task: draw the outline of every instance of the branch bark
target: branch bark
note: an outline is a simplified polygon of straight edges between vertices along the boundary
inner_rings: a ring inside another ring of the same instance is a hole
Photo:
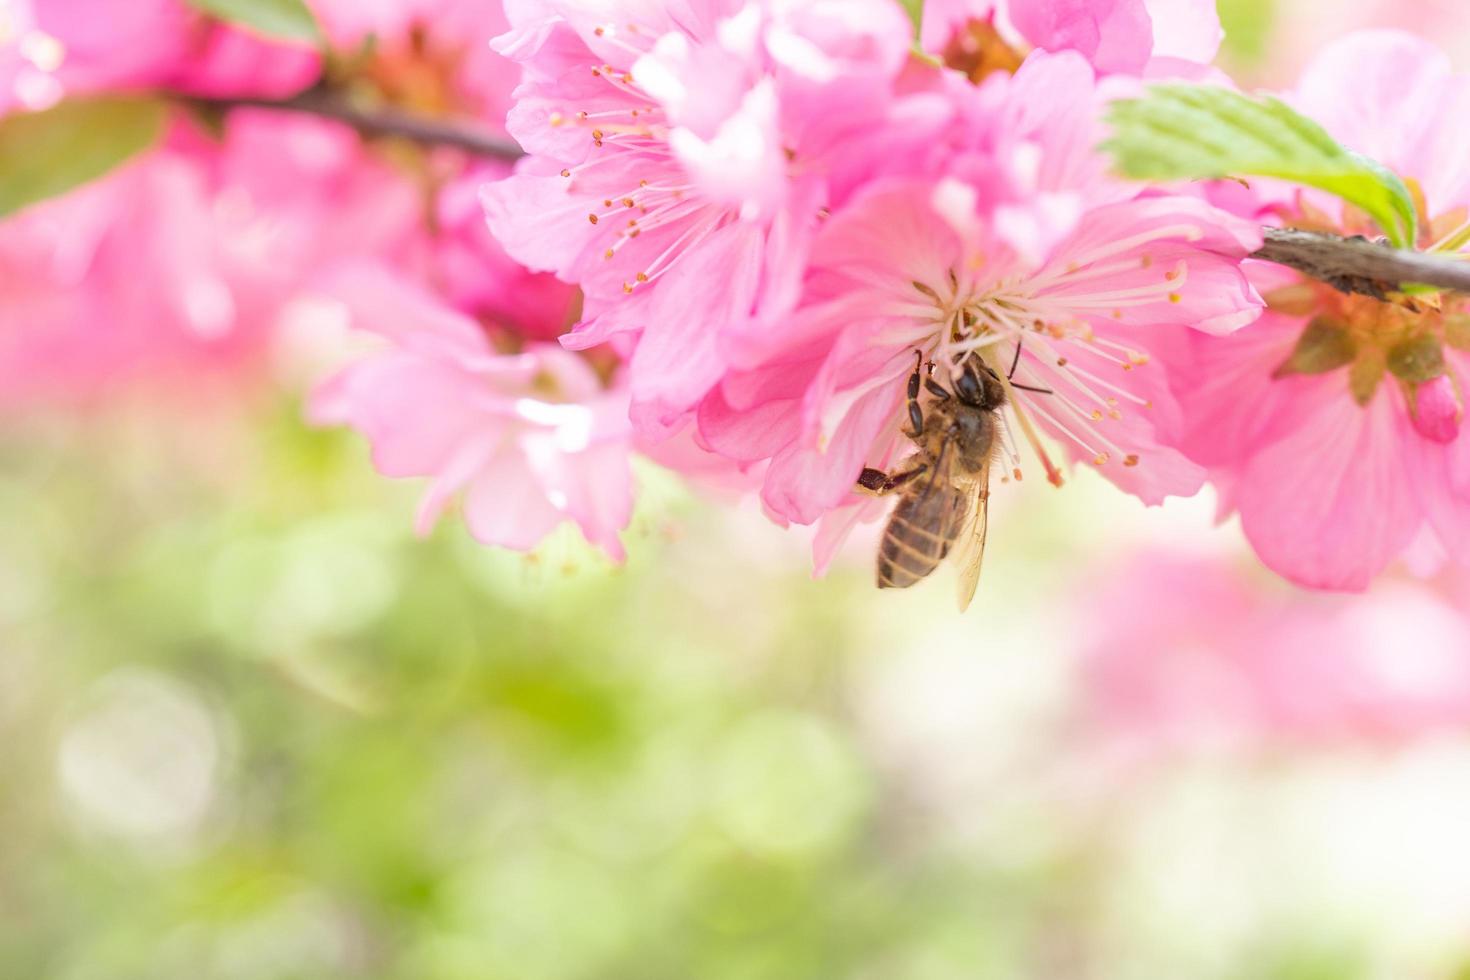
[[[1400,249],[1363,239],[1287,229],[1264,228],[1265,245],[1251,257],[1287,266],[1344,291],[1381,297],[1407,283],[1421,284],[1470,294],[1470,263],[1446,256]],[[244,107],[309,114],[339,120],[368,137],[394,137],[426,145],[453,147],[474,155],[505,160],[517,160],[524,152],[512,141],[492,134],[474,124],[427,117],[390,108],[366,109],[353,105],[332,90],[317,88],[287,100],[243,98],[188,98],[183,101],[198,107],[221,111]]]
[[[1252,257],[1290,267],[1345,292],[1361,293],[1378,297],[1411,283],[1470,293],[1470,262],[1442,255],[1398,249],[1361,238],[1351,238],[1287,229],[1265,228],[1265,245]]]
[[[248,98],[186,98],[186,104],[209,110],[224,111],[239,108],[251,108],[307,114],[333,119],[347,124],[365,136],[399,138],[429,146],[453,147],[474,155],[513,161],[523,155],[522,149],[514,142],[487,132],[477,125],[429,117],[385,107],[366,109],[353,105],[341,96],[326,89],[313,89],[289,99],[275,100]]]

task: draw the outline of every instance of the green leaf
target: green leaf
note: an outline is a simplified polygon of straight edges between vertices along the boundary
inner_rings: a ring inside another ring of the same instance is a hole
[[[923,10],[925,0],[899,0],[902,6],[912,21],[915,39],[919,34],[922,26]]]
[[[1383,165],[1343,148],[1320,126],[1273,97],[1253,98],[1224,88],[1177,84],[1153,86],[1146,97],[1114,103],[1109,118],[1114,134],[1102,147],[1114,155],[1121,174],[1138,180],[1177,180],[1253,176],[1279,178],[1331,192],[1373,217],[1396,247],[1413,247],[1418,236],[1414,201],[1404,183]]]
[[[41,112],[12,114],[0,121],[0,217],[64,192],[101,177],[155,143],[162,132],[166,108],[158,99],[113,96],[68,100]]]
[[[269,37],[318,43],[322,36],[315,18],[302,0],[185,0],[188,4],[198,10],[232,24],[246,27]]]

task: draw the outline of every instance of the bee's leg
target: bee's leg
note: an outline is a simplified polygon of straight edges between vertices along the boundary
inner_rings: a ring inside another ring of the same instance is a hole
[[[889,478],[884,487],[884,493],[890,493],[899,489],[928,472],[929,466],[925,463],[919,463],[909,469],[894,475]]]
[[[923,351],[916,351],[917,357],[917,363],[913,373],[908,380],[907,391],[907,408],[911,429],[908,434],[911,438],[916,440],[921,437],[924,426],[924,422],[922,410],[918,402],[922,380],[923,364]]]
[[[931,377],[924,380],[925,387],[938,401],[946,401],[952,397],[950,392],[944,388]]]
[[[878,496],[885,496],[898,490],[928,471],[927,463],[918,463],[910,468],[891,475],[877,469],[865,468],[859,477],[857,483],[858,492]]]

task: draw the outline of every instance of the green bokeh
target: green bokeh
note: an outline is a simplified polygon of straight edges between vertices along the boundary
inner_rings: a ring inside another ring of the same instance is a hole
[[[1241,935],[1232,960],[1189,933],[1161,941],[1126,869],[1150,851],[1125,848],[1129,825],[1155,808],[1133,803],[1127,780],[1087,795],[1089,736],[1078,725],[1065,604],[1100,521],[1082,479],[1067,509],[1042,492],[1003,512],[977,611],[958,619],[944,587],[877,599],[863,564],[813,583],[800,546],[756,516],[699,504],[667,476],[647,469],[627,567],[616,570],[563,534],[531,559],[479,549],[453,521],[423,542],[409,532],[415,488],[378,481],[355,438],[303,428],[292,403],[243,418],[200,419],[178,432],[178,417],[148,413],[14,426],[0,442],[0,978],[71,980],[380,980],[981,980],[1164,976],[1313,978],[1373,976],[1374,944],[1344,949],[1334,922],[1286,940],[1270,915]]]

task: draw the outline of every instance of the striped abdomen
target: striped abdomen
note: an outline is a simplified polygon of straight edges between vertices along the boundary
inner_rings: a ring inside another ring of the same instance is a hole
[[[952,485],[934,485],[903,496],[892,514],[880,544],[877,574],[879,588],[908,588],[930,575],[947,555],[958,534],[966,503],[965,494]]]

